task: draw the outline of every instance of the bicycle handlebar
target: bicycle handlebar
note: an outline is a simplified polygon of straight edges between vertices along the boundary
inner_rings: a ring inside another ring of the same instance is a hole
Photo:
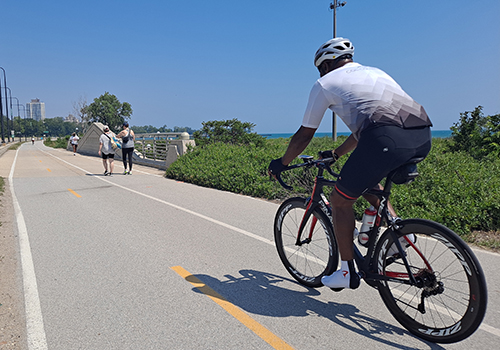
[[[284,168],[282,172],[291,170],[296,168],[305,167],[311,168],[312,167],[316,167],[320,169],[325,169],[333,176],[337,178],[340,175],[336,173],[331,169],[330,165],[334,163],[335,159],[331,157],[322,159],[314,160],[313,157],[307,156],[301,156],[303,163],[288,166]],[[287,184],[283,181],[281,177],[281,172],[275,176],[277,180],[281,186],[288,190],[293,190],[293,187]]]

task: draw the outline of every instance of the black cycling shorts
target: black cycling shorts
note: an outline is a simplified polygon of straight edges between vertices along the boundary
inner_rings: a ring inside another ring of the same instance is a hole
[[[382,125],[380,126],[373,126],[361,132],[357,146],[341,170],[339,179],[336,184],[335,189],[342,196],[347,199],[355,200],[366,191],[374,187],[393,170],[407,162],[412,158],[417,157],[426,157],[431,148],[431,138],[430,127],[406,129],[393,125]]]

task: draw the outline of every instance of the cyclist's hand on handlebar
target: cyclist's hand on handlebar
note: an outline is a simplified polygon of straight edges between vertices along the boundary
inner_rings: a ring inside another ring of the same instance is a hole
[[[333,162],[337,161],[339,158],[338,154],[336,153],[332,150],[328,150],[326,151],[319,151],[318,154],[320,159],[322,159],[333,158],[334,160]]]
[[[273,176],[275,177],[281,173],[286,167],[286,165],[283,165],[282,160],[282,158],[278,158],[271,161],[268,168],[268,173]]]

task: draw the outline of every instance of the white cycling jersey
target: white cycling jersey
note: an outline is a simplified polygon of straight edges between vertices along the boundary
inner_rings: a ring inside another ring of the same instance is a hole
[[[391,125],[397,125],[404,128],[412,128],[432,125],[423,107],[412,99],[391,77],[380,69],[361,65],[357,63],[351,62],[330,72],[316,81],[312,88],[303,120],[302,126],[317,129],[320,124],[325,112],[329,108],[335,112],[344,122],[351,131],[356,139],[359,139],[360,133],[369,126],[374,124]]]

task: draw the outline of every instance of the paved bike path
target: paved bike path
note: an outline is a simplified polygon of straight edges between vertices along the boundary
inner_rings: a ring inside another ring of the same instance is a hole
[[[468,339],[458,344],[438,346],[426,343],[412,336],[396,322],[385,308],[376,291],[363,284],[359,290],[335,293],[325,288],[311,290],[296,284],[283,268],[272,243],[272,224],[278,204],[220,191],[204,188],[163,178],[160,171],[137,166],[133,176],[103,177],[101,159],[92,157],[74,156],[70,152],[49,149],[37,142],[35,146],[24,144],[19,150],[12,179],[14,191],[25,221],[39,297],[41,320],[47,348],[52,349],[236,349],[270,349],[280,340],[294,349],[360,348],[366,346],[377,349],[438,348],[455,349],[495,347],[500,339],[500,308],[498,296],[500,289],[496,267],[500,261],[499,255],[476,250],[487,276],[490,298],[488,313],[481,329]],[[16,153],[10,151],[0,159],[0,175],[11,169]],[[222,305],[234,305],[242,314],[226,309]],[[121,173],[122,167],[116,162],[116,171]]]

